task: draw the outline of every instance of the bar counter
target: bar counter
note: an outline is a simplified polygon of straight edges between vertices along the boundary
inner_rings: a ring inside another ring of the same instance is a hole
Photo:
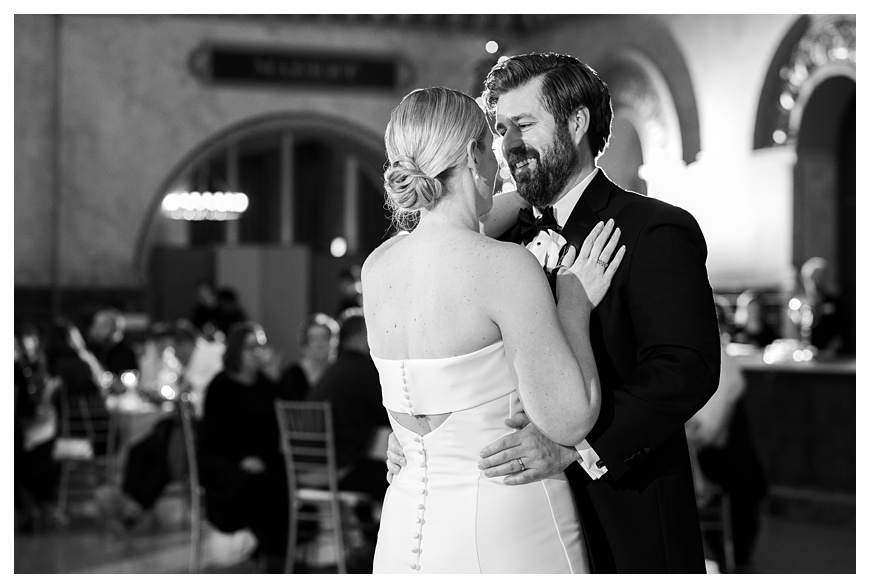
[[[742,399],[755,445],[758,449],[771,491],[771,498],[781,497],[829,504],[854,505],[856,490],[856,362],[854,356],[824,361],[791,362],[768,364],[762,360],[762,352],[729,349],[729,353],[742,368],[746,381],[746,391]]]

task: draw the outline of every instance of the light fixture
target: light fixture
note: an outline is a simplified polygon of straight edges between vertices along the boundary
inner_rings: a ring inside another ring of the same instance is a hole
[[[246,194],[239,192],[173,192],[166,195],[162,202],[162,213],[171,218],[195,221],[204,220],[235,220],[247,209],[249,200]]]
[[[331,241],[330,248],[330,252],[332,256],[338,258],[342,257],[346,254],[347,250],[347,243],[345,239],[341,237],[336,237]]]
[[[132,388],[136,386],[138,382],[139,375],[137,370],[129,370],[123,372],[120,377],[121,382],[128,388]]]
[[[173,400],[176,396],[176,390],[171,386],[167,384],[161,388],[160,392],[163,397],[168,400]]]

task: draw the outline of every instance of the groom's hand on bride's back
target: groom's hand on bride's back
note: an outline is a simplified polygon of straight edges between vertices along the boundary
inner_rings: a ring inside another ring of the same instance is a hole
[[[486,477],[507,476],[504,481],[506,485],[514,485],[530,483],[561,472],[580,457],[575,448],[558,445],[542,434],[523,412],[519,412],[505,422],[507,426],[519,430],[503,437],[482,449],[480,453],[481,459],[477,466],[483,470]]]
[[[480,453],[481,459],[478,465],[487,477],[507,476],[504,484],[513,485],[529,483],[560,472],[580,457],[575,448],[558,445],[542,434],[523,412],[517,412],[512,418],[505,421],[507,426],[519,430],[498,440],[484,448]],[[390,433],[388,440],[386,465],[388,470],[386,477],[389,484],[407,463],[401,447],[394,433]]]
[[[397,439],[395,433],[390,433],[388,440],[386,465],[388,469],[387,476],[388,483],[392,483],[393,477],[399,473],[402,467],[406,465],[406,461],[400,444]]]

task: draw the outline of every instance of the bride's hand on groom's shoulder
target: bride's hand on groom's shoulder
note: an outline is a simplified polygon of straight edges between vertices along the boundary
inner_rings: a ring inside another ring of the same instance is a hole
[[[557,296],[559,300],[576,301],[585,297],[593,308],[598,306],[608,290],[614,275],[625,255],[625,245],[616,250],[621,232],[612,219],[606,222],[599,222],[587,236],[579,252],[573,257],[575,250],[571,249],[562,262],[557,283]],[[571,289],[576,289],[579,296],[571,296]],[[577,279],[582,287],[582,295],[577,287]]]
[[[574,448],[558,445],[542,434],[522,411],[504,422],[510,427],[518,430],[500,439],[481,450],[478,465],[486,477],[506,476],[504,480],[506,485],[518,485],[533,482],[561,472],[580,457]]]

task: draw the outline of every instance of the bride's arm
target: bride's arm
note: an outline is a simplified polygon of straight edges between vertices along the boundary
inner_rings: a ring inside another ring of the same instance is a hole
[[[523,207],[528,208],[531,206],[520,197],[516,191],[501,193],[494,196],[492,208],[488,213],[480,217],[481,232],[487,236],[497,238],[509,230],[515,225],[519,211]]]
[[[574,446],[584,439],[597,419],[600,408],[601,388],[589,334],[591,312],[602,300],[624,255],[625,247],[616,250],[620,232],[611,223],[600,223],[590,233],[579,252],[571,252],[570,266],[562,270],[557,280],[558,308],[553,302],[551,292],[542,270],[530,252],[516,245],[498,244],[505,257],[499,260],[494,276],[495,295],[488,297],[492,317],[501,330],[508,358],[515,371],[518,391],[529,419],[549,438],[560,445]],[[610,261],[606,266],[599,265],[599,261]]]
[[[558,444],[575,445],[583,439],[594,424],[599,412],[600,395],[586,385],[587,380],[563,329],[545,276],[533,255],[522,247],[514,244],[498,243],[499,255],[492,272],[492,281],[486,290],[493,294],[486,297],[489,314],[501,331],[509,364],[513,368],[516,385],[526,413],[543,434]],[[570,310],[582,316],[574,318],[588,323],[591,306],[570,306]]]
[[[580,369],[588,397],[588,401],[595,414],[593,422],[597,419],[601,398],[601,387],[596,364],[591,346],[590,333],[590,318],[593,307],[584,296],[578,296],[563,285],[559,285],[559,302],[557,306],[557,314],[562,329]],[[576,279],[559,277],[559,282],[566,282],[572,280],[579,285]],[[564,445],[577,445],[586,436],[587,430],[581,439]],[[583,291],[580,285],[579,290]]]
[[[609,288],[613,276],[620,264],[625,252],[624,246],[616,250],[621,230],[615,229],[612,220],[607,223],[598,223],[589,234],[570,266],[562,270],[557,278],[557,314],[564,332],[582,372],[586,387],[589,392],[592,405],[600,405],[601,386],[590,340],[590,313],[601,301]],[[606,267],[598,266],[598,260],[610,262]]]

